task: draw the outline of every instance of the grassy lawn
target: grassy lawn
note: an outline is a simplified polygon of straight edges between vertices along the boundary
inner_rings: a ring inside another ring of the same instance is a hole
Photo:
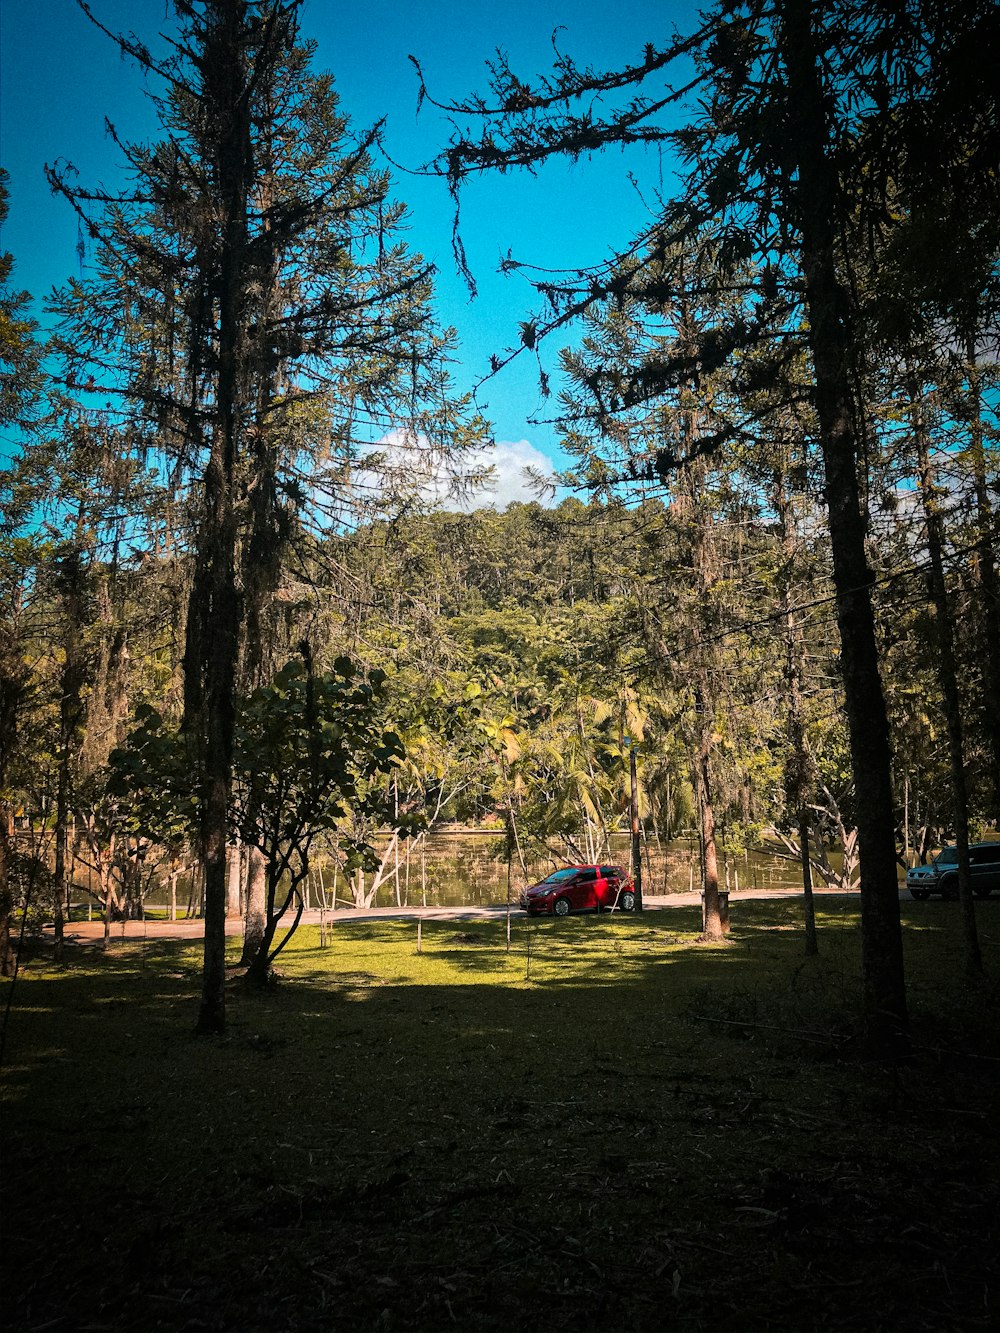
[[[896,1071],[863,1064],[852,1041],[859,970],[857,904],[820,900],[821,958],[804,959],[795,902],[736,903],[731,944],[699,947],[695,910],[529,923],[518,917],[509,956],[501,922],[425,923],[419,956],[414,922],[338,923],[327,949],[305,928],[281,958],[282,984],[264,996],[231,983],[229,1032],[223,1039],[194,1039],[199,953],[197,944],[116,944],[109,956],[81,948],[60,971],[39,954],[20,976],[11,1014],[3,1089],[4,1327],[14,1329],[663,1330],[994,1328],[998,1324],[997,1121],[1000,1050],[996,988],[962,978],[957,904],[904,904],[916,1059]],[[991,976],[1000,969],[1000,900],[978,909]]]

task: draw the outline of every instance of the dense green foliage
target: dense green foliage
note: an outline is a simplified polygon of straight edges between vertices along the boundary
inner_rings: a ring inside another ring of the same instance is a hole
[[[404,742],[387,820],[317,811],[317,833],[338,822],[345,852],[350,838],[391,830],[393,801],[401,821],[502,822],[510,809],[521,845],[578,860],[606,854],[606,832],[626,826],[627,738],[638,743],[643,819],[651,836],[691,829],[696,821],[690,759],[697,714],[690,654],[691,616],[703,606],[688,559],[691,512],[652,498],[633,508],[613,502],[513,505],[505,512],[441,513],[367,526],[313,545],[304,555],[308,600],[291,584],[275,600],[278,651],[294,652],[302,617],[309,616],[324,665],[344,653],[368,672],[386,672],[382,717]],[[716,567],[709,608],[721,686],[712,720],[722,840],[733,848],[775,837],[794,850],[796,831],[784,784],[789,751],[781,570],[785,559],[780,528],[765,492],[731,474],[710,476],[701,504],[712,522]],[[927,591],[912,509],[903,490],[895,510],[883,512],[885,579],[878,593],[890,667],[886,674],[899,740],[896,792],[900,845],[907,800],[912,855],[948,836],[951,815],[941,707],[934,680],[934,641],[927,629]],[[816,872],[835,883],[829,853],[841,853],[853,827],[853,792],[836,677],[836,650],[821,511],[799,494],[795,554],[803,571],[790,590],[801,620],[805,733],[811,764]],[[107,714],[108,691],[178,717],[176,649],[164,644],[160,620],[128,619],[129,654],[116,683],[103,677],[115,625],[92,625],[87,654],[94,670],[83,693],[85,737]],[[169,821],[150,812],[142,830],[100,794],[101,773],[84,746],[75,752],[74,806],[81,821],[118,819],[116,858],[141,831],[152,855],[170,847]],[[982,645],[974,613],[955,620],[968,695],[970,777],[977,828],[993,819],[986,738],[977,722],[975,661]],[[18,786],[17,807],[41,829],[57,773],[37,749]],[[137,610],[147,598],[171,598],[170,581],[184,578],[185,566],[148,562],[129,582]],[[44,729],[48,697],[59,685],[59,656],[35,656],[36,725]],[[950,579],[959,606],[976,598],[972,553],[950,562]],[[268,771],[287,776],[289,766],[275,763]],[[40,606],[39,634],[49,618]]]

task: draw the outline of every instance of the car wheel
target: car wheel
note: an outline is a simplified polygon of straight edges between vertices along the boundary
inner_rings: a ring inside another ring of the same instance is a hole
[[[954,876],[950,876],[942,881],[940,887],[943,898],[950,901],[954,901],[958,899],[959,895],[958,878]]]
[[[929,896],[929,891],[921,889],[910,889],[911,897],[918,901],[925,901]]]
[[[570,906],[569,901],[565,898],[557,898],[553,907],[553,911],[555,915],[562,917],[566,916],[570,910]]]
[[[634,892],[627,890],[620,895],[619,902],[619,907],[621,911],[630,912],[634,911],[636,901]]]

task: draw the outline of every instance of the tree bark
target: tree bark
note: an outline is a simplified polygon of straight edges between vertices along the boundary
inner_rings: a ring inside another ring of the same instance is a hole
[[[969,854],[969,806],[965,767],[963,727],[950,604],[944,570],[944,525],[933,477],[926,420],[917,385],[910,383],[911,416],[917,453],[919,485],[926,526],[936,629],[938,678],[943,697],[948,735],[951,781],[955,818],[955,839],[958,858],[958,880],[963,929],[963,940],[966,972],[973,976],[982,974],[983,966],[975,915]]]
[[[85,673],[83,657],[82,629],[84,620],[83,597],[83,573],[79,549],[72,546],[59,562],[58,574],[63,612],[63,663],[60,674],[59,739],[56,802],[54,883],[54,951],[56,960],[61,961],[63,952],[70,810],[70,781],[73,747],[78,735],[82,710],[81,698]],[[82,530],[82,514],[77,523],[77,541]]]
[[[243,863],[242,844],[238,840],[229,846],[228,880],[227,917],[231,919],[238,919],[241,914],[242,867]]]
[[[308,873],[308,858],[303,858],[300,872],[293,875],[291,885],[280,908],[276,908],[276,901],[281,875],[281,867],[272,862],[266,865],[266,897],[264,915],[264,929],[255,954],[250,960],[245,976],[246,983],[258,988],[264,987],[271,978],[271,965],[299,926],[303,910],[303,899],[299,886]],[[280,944],[272,951],[272,946],[279,924],[292,903],[293,899],[297,900],[295,916]]]
[[[168,874],[169,898],[169,920],[176,923],[177,917],[177,880],[180,873],[180,869],[171,865]]]
[[[105,950],[110,948],[110,931],[114,893],[110,869],[103,859],[98,862],[98,871],[103,903],[103,930],[102,943]]]
[[[232,774],[235,701],[233,697],[239,622],[238,597],[235,585],[235,527],[232,496],[233,474],[231,449],[223,449],[222,467],[210,465],[206,482],[208,527],[212,532],[201,572],[192,589],[185,669],[186,686],[193,676],[203,685],[198,704],[203,779],[201,802],[201,853],[204,881],[204,939],[202,999],[196,1030],[200,1034],[220,1033],[225,1029],[225,992],[226,853]]]
[[[635,906],[637,911],[643,911],[642,884],[641,833],[639,811],[639,800],[637,774],[637,761],[633,742],[629,748],[630,786],[630,827],[631,871],[635,895]]]
[[[0,977],[11,977],[15,969],[16,955],[12,943],[12,919],[14,911],[14,896],[11,874],[12,853],[14,846],[14,822],[13,811],[8,800],[0,796]],[[0,783],[3,779],[5,766],[5,756],[0,752]]]
[[[806,956],[816,956],[818,952],[810,856],[808,802],[811,784],[812,761],[806,745],[802,703],[802,642],[791,604],[791,591],[795,553],[795,528],[792,504],[785,490],[784,468],[775,471],[774,495],[782,532],[783,561],[779,584],[782,608],[784,612],[786,641],[785,676],[787,696],[787,727],[790,752],[785,771],[786,794],[792,808],[796,811],[799,835],[799,854],[802,873]]]
[[[808,812],[804,805],[799,807],[799,817],[800,862],[802,871],[805,935],[805,952],[807,956],[815,956],[819,954],[818,938],[816,928],[810,852],[810,829]]]
[[[245,920],[243,949],[240,963],[240,967],[249,967],[259,952],[265,934],[267,903],[266,862],[263,854],[257,847],[248,847],[247,900]]]
[[[858,475],[864,437],[854,393],[856,348],[851,305],[837,272],[837,220],[841,210],[836,170],[830,155],[831,136],[812,20],[813,0],[782,0],[782,54],[788,78],[789,105],[795,109],[795,134],[789,141],[797,177],[793,196],[801,234],[801,258],[815,381],[815,400],[825,475],[844,689],[857,808],[861,876],[863,1000],[867,1047],[873,1055],[890,1057],[906,1053],[908,1024],[899,907],[889,728],[880,672],[872,596],[873,575],[866,554],[866,526]]]
[[[711,734],[714,719],[705,716],[703,698],[699,689],[696,695],[696,706],[699,711],[700,728],[696,765],[696,784],[701,821],[703,889],[704,902],[702,938],[707,941],[724,940],[729,920],[723,920],[719,891],[718,860],[716,840],[716,828],[710,764]]]
[[[249,409],[247,323],[249,316],[248,284],[254,277],[249,252],[248,217],[253,161],[245,47],[244,6],[235,0],[216,0],[207,10],[202,72],[205,113],[216,139],[209,147],[222,210],[219,256],[208,254],[206,279],[215,278],[218,303],[218,365],[215,380],[215,420],[203,485],[204,501],[195,575],[190,599],[184,665],[186,722],[195,724],[203,778],[200,817],[205,903],[203,982],[197,1033],[220,1033],[225,1027],[226,848],[232,783],[235,688],[242,609],[237,582],[237,473]]]
[[[978,577],[980,589],[981,633],[978,637],[981,643],[984,685],[983,694],[984,726],[991,784],[992,818],[994,824],[1000,823],[1000,582],[996,569],[997,525],[989,494],[981,405],[981,393],[974,340],[970,338],[967,344],[969,418],[970,422],[970,448],[973,465],[976,502]]]

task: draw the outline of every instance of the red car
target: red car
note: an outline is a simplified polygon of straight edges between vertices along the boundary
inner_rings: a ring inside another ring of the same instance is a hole
[[[631,879],[620,867],[607,865],[579,865],[560,868],[538,883],[525,889],[520,898],[520,907],[531,915],[552,914],[563,917],[573,910],[599,910],[615,908],[629,912],[635,909],[635,895]]]

